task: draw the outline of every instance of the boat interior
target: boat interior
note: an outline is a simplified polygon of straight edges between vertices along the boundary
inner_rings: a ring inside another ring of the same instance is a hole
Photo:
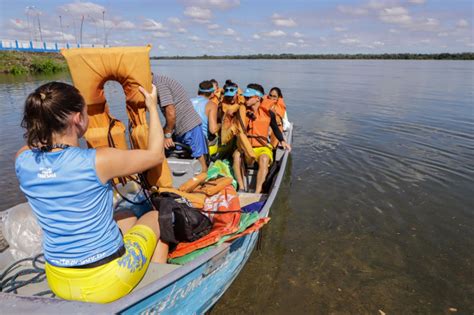
[[[2,286],[2,292],[9,292],[16,293],[23,296],[37,296],[54,297],[48,286],[44,273],[39,276],[36,267],[43,268],[44,262],[40,258],[33,264],[31,259],[20,263],[14,259],[8,247],[0,230],[0,269],[2,273],[0,279],[0,283]],[[245,206],[258,201],[263,201],[267,199],[269,191],[279,171],[284,152],[281,148],[274,151],[274,162],[270,168],[264,187],[265,194],[255,194],[254,189],[258,169],[254,167],[245,168],[244,180],[246,184],[246,188],[244,192],[240,191],[238,193],[241,207]],[[183,158],[177,154],[168,154],[168,161],[173,177],[173,186],[178,187],[189,179],[201,172],[201,166],[197,159]],[[139,290],[176,269],[182,265],[168,264],[162,264],[150,263],[149,267],[144,277],[134,291]],[[29,207],[28,203],[23,203],[0,213],[0,218],[2,222],[9,212],[21,207]],[[13,286],[5,286],[6,281],[11,280],[12,276],[15,281]],[[24,281],[24,285],[15,289],[16,284],[19,284]],[[288,140],[288,134],[291,130],[285,132]],[[3,230],[3,223],[0,226]]]

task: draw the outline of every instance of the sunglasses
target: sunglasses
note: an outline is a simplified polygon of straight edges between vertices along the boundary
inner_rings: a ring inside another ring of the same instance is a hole
[[[279,96],[274,94],[270,94],[269,97],[274,98],[278,98]]]
[[[239,89],[238,88],[234,87],[228,87],[230,88],[225,88],[225,92],[235,92]]]

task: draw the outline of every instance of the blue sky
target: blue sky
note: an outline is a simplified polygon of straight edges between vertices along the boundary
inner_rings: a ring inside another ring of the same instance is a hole
[[[209,55],[272,53],[397,53],[401,52],[420,53],[455,52],[474,51],[473,34],[473,0],[420,0],[304,1],[300,0],[282,1],[208,0],[82,1],[46,1],[0,0],[0,39],[39,40],[39,21],[43,40],[74,43],[79,40],[81,20],[84,15],[83,33],[83,43],[94,43],[103,44],[106,38],[108,43],[113,46],[153,44],[152,55],[162,56],[171,55]]]

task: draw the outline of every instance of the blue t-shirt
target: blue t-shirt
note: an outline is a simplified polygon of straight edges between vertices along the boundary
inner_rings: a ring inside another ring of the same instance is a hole
[[[103,184],[97,176],[95,165],[96,150],[76,147],[70,147],[66,149],[54,152],[41,152],[37,150],[26,150],[17,157],[15,165],[20,188],[26,196],[30,205],[37,217],[44,234],[43,245],[45,258],[48,263],[57,266],[77,266],[92,263],[115,253],[123,243],[120,231],[113,218],[113,192],[110,182]]]
[[[206,106],[209,101],[208,99],[202,96],[198,96],[196,97],[191,99],[191,101],[195,110],[198,114],[201,119],[202,123],[201,127],[204,135],[207,140],[208,136],[208,118],[206,114]]]

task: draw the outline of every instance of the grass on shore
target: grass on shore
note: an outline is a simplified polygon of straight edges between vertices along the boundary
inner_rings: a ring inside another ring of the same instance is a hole
[[[67,70],[67,65],[65,60],[61,54],[57,53],[37,53],[13,51],[0,51],[0,73],[20,74],[37,73],[53,73]]]

